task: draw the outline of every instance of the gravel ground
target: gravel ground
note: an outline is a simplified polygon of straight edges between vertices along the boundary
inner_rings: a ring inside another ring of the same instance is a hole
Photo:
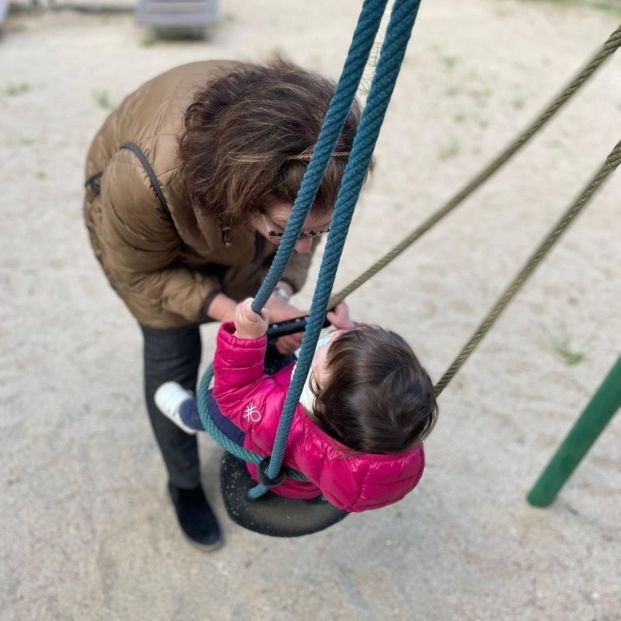
[[[337,78],[360,5],[354,1],[225,0],[220,23],[206,42],[157,42],[128,15],[87,15],[63,11],[11,14],[0,44],[0,280],[1,519],[0,616],[4,621],[69,620],[337,620],[621,620],[621,417],[617,415],[550,510],[528,507],[524,495],[619,354],[621,327],[621,257],[619,205],[621,175],[614,175],[529,282],[441,398],[441,420],[427,445],[428,468],[420,487],[397,506],[353,516],[321,534],[297,540],[270,539],[238,528],[227,519],[218,492],[217,469],[221,451],[208,439],[201,440],[204,484],[224,525],[226,546],[211,555],[198,552],[183,540],[166,497],[164,471],[145,416],[141,396],[141,345],[137,326],[106,283],[90,250],[81,217],[82,169],[87,145],[109,110],[142,81],[175,65],[209,57],[261,61],[277,50],[303,65]],[[344,285],[448,198],[542,108],[617,26],[620,13],[572,3],[505,0],[425,0],[378,146],[376,171],[360,203],[336,285]],[[450,217],[349,299],[355,317],[392,328],[408,338],[434,377],[439,378],[514,273],[620,138],[621,88],[618,57],[611,60],[536,140]],[[204,329],[206,359],[213,350],[214,325]],[[310,300],[310,285],[298,296],[301,306]]]

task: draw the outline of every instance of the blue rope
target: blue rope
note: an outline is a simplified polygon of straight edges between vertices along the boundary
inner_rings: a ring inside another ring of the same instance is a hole
[[[264,458],[257,454],[240,446],[229,438],[217,427],[212,418],[207,398],[210,391],[209,387],[213,374],[213,364],[211,364],[201,379],[197,395],[197,399],[199,415],[205,429],[217,443],[227,451],[239,459],[258,465]],[[305,481],[308,479],[300,472],[293,469],[287,469],[287,476],[296,480]]]
[[[326,168],[333,152],[354,99],[386,7],[387,0],[366,0],[361,11],[344,66],[303,179],[294,204],[285,232],[269,270],[252,303],[252,309],[259,314],[275,288],[290,260],[304,223],[312,207]]]
[[[377,68],[338,195],[332,225],[323,259],[299,358],[288,393],[278,429],[273,452],[267,471],[268,478],[275,478],[280,471],[291,425],[303,387],[310,368],[316,345],[325,318],[327,305],[351,220],[364,180],[418,11],[420,0],[396,0],[391,16]],[[304,223],[311,209],[322,178],[351,106],[381,21],[387,0],[365,0],[344,68],[295,202],[289,222],[271,267],[251,306],[257,314],[263,308],[289,262]],[[201,379],[198,394],[199,415],[206,429],[219,444],[236,456],[257,465],[263,457],[236,445],[218,429],[211,419],[206,397],[213,372],[212,366]],[[269,488],[259,483],[248,494],[253,499],[259,498]],[[303,474],[289,469],[286,474],[298,480],[306,480]]]
[[[301,184],[287,227],[271,266],[253,302],[253,311],[260,312],[280,279],[292,255],[301,230],[314,201],[326,168],[352,104],[385,10],[387,0],[365,0],[358,21],[340,78],[325,118],[310,161]],[[257,464],[261,461],[262,457],[237,445],[224,435],[212,421],[207,401],[207,396],[213,373],[213,364],[202,377],[198,391],[198,403],[199,415],[205,428],[216,441],[226,450],[241,459]],[[291,476],[299,480],[305,480],[304,474],[291,470]]]
[[[338,195],[332,224],[322,262],[301,349],[280,420],[271,460],[267,469],[267,476],[272,479],[276,477],[280,470],[292,421],[314,354],[317,341],[325,318],[327,306],[355,206],[362,187],[388,104],[392,94],[418,11],[420,0],[396,0],[391,16],[375,74]]]

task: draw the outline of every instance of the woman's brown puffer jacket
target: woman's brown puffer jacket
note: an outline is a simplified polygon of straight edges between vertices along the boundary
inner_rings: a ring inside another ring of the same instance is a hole
[[[177,67],[147,82],[127,97],[117,109],[111,113],[93,140],[87,156],[86,179],[95,177],[95,182],[87,186],[84,207],[86,223],[94,250],[111,285],[141,324],[157,328],[181,327],[206,321],[205,306],[219,290],[237,300],[255,294],[277,248],[247,226],[239,225],[229,229],[215,217],[193,209],[187,197],[179,170],[178,141],[183,129],[183,117],[197,90],[203,88],[211,81],[239,67],[239,63],[228,61],[205,61]],[[295,254],[283,277],[297,290],[303,285],[310,264],[310,255]],[[147,172],[134,151],[126,147],[127,143],[135,144],[146,157],[156,176],[169,213],[157,198]]]

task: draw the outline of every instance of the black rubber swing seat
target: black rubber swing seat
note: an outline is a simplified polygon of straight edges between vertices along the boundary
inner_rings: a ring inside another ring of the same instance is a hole
[[[229,453],[225,453],[221,462],[221,492],[228,515],[237,524],[249,530],[265,535],[277,537],[298,537],[318,532],[339,522],[347,516],[348,512],[337,508],[321,498],[310,500],[296,500],[282,497],[269,492],[257,500],[249,500],[248,491],[257,484],[247,471],[245,463]]]

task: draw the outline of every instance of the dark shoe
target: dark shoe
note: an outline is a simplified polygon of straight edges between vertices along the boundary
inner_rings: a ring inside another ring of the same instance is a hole
[[[177,514],[178,521],[185,535],[194,543],[206,550],[212,550],[221,546],[222,542],[219,524],[208,503],[201,486],[191,489],[178,488],[169,482],[168,487],[169,493]]]

